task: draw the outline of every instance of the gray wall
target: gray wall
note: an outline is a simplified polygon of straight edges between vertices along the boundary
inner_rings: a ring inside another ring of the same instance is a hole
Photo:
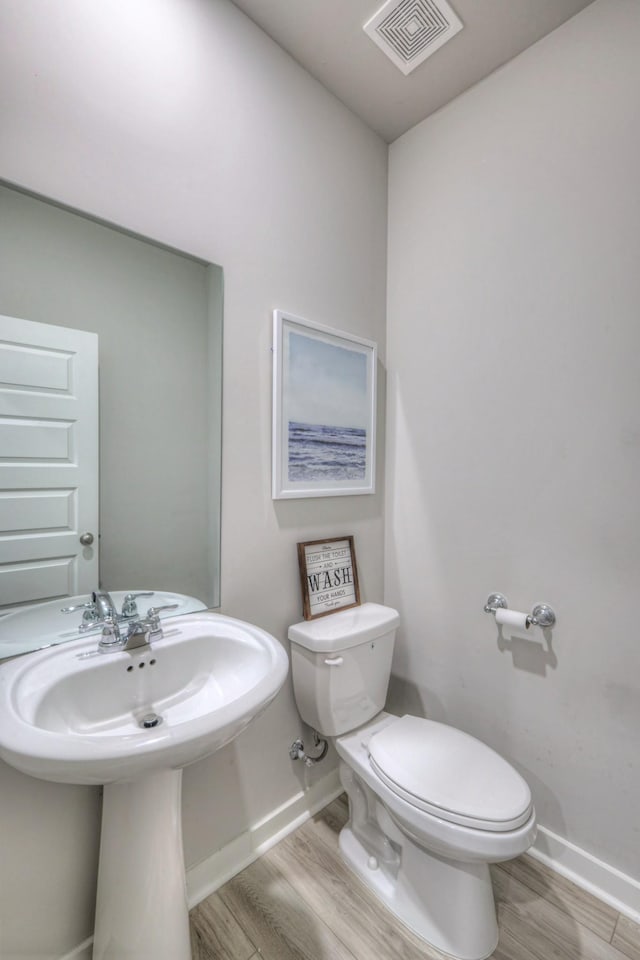
[[[640,391],[639,387],[640,219],[640,5],[632,0],[599,0],[555,32],[395,143],[390,154],[388,502],[385,593],[404,615],[394,667],[397,676],[395,705],[424,711],[478,734],[509,757],[531,783],[541,824],[612,866],[640,880],[639,768],[640,686],[637,604],[640,575]],[[482,610],[489,592],[503,591],[514,609],[527,610],[539,599],[553,604],[559,617],[550,650],[539,631],[512,642]]]
[[[209,423],[213,415],[209,377],[209,268],[202,263],[96,223],[42,201],[0,186],[0,314],[86,330],[99,335],[100,417],[100,576],[104,589],[159,589],[184,593],[212,603],[214,576],[209,560]],[[214,269],[218,284],[222,283],[221,270]]]
[[[270,495],[271,311],[277,308],[384,343],[386,264],[386,145],[226,0],[149,0],[103,5],[74,0],[43,4],[37,0],[1,0],[0,11],[0,177],[224,267],[225,280],[222,525],[222,611],[259,624],[286,643],[287,625],[302,618],[295,542],[339,534],[354,534],[364,599],[382,599],[384,431],[380,420],[377,494],[369,496],[273,502]],[[92,792],[36,782],[0,764],[0,847],[2,854],[0,901],[5,956],[18,943],[24,957],[79,943],[92,930],[88,903],[94,872],[95,807]],[[288,684],[257,723],[215,757],[186,769],[183,796],[185,850],[189,865],[203,859],[302,790],[306,772],[289,760],[288,746],[302,728]],[[21,903],[30,900],[30,923],[20,922]]]

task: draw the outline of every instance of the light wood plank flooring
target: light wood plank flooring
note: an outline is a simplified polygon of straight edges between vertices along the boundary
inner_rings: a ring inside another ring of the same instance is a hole
[[[428,947],[396,920],[341,862],[336,836],[348,817],[346,799],[342,796],[191,911],[193,960],[443,960],[443,955]],[[497,960],[640,960],[640,927],[605,904],[531,858],[526,856],[492,868],[499,918],[500,942],[492,957]]]

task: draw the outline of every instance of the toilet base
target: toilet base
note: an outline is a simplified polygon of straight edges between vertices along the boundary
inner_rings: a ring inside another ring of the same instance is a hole
[[[436,856],[415,845],[408,837],[403,837],[398,870],[390,870],[365,848],[348,825],[340,831],[339,846],[345,862],[374,894],[414,933],[431,945],[458,960],[483,960],[492,954],[498,942],[498,931],[493,893],[488,865],[484,863],[459,863]]]

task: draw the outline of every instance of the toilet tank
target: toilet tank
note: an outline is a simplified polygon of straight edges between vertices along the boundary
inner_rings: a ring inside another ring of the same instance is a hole
[[[365,604],[290,626],[288,634],[291,643],[292,671],[295,699],[302,718],[307,724],[324,736],[338,736],[365,723],[383,709],[388,687],[396,628],[399,623],[399,615],[394,609],[374,603]]]

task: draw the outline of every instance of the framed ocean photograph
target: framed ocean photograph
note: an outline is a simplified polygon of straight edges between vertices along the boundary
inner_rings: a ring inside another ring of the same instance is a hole
[[[273,320],[273,372],[272,499],[372,494],[375,486],[375,431],[377,346],[373,342],[275,310]]]

